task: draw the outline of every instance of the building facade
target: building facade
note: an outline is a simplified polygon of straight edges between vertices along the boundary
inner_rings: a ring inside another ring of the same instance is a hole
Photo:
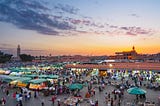
[[[133,47],[131,51],[130,51],[116,52],[114,56],[110,56],[107,58],[115,60],[123,59],[121,60],[125,59],[124,60],[126,59],[127,60],[132,60],[136,59],[139,54],[137,53],[134,46]]]

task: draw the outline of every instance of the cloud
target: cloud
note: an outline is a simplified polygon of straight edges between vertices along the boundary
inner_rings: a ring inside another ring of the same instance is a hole
[[[59,31],[57,30],[70,30],[75,28],[68,23],[68,22],[61,20],[58,17],[50,15],[50,14],[45,13],[45,11],[49,10],[48,8],[36,1],[32,2],[26,2],[22,0],[14,0],[16,1],[8,0],[0,2],[0,21],[7,22],[9,22],[13,24],[22,29],[33,30],[37,31],[38,33],[50,35],[59,35]],[[67,11],[73,13],[74,13],[74,9],[69,8],[69,9],[65,11]],[[43,12],[37,11],[37,9],[43,10]],[[64,7],[63,9],[65,9]]]
[[[43,10],[51,10],[45,6],[43,6],[40,2],[36,1],[34,1],[30,2],[26,0],[27,1],[20,0],[17,2],[23,2],[22,5],[25,4],[26,7],[31,8]]]
[[[132,32],[126,32],[126,35],[130,35],[135,36],[138,35]]]
[[[134,17],[139,18],[140,16],[134,13],[128,15]]]
[[[94,33],[98,35],[114,35],[112,34],[117,35],[121,34],[126,35],[144,35],[153,34],[153,31],[139,27],[132,27],[121,26],[109,24],[105,22],[98,22],[91,17],[85,16],[79,14],[79,9],[67,4],[57,4],[54,2],[50,0],[1,0],[0,3],[0,21],[5,22],[11,23],[18,27],[18,28],[28,30],[32,30],[37,32],[43,35],[52,35],[56,36],[73,35],[76,33],[83,34]],[[130,16],[139,16],[136,14],[130,14]]]
[[[82,20],[78,19],[70,19],[70,22],[73,24],[81,24],[82,22]]]
[[[78,32],[80,34],[86,34],[90,32],[86,31],[75,31]]]
[[[92,21],[88,19],[78,19],[72,18],[68,18],[68,20],[71,24],[76,25],[81,25],[90,26],[92,23]]]
[[[139,35],[148,35],[154,33],[152,32],[155,32],[150,29],[146,29],[139,27],[134,27],[136,26],[132,27],[121,27],[118,29],[123,30],[124,30],[127,36],[128,35],[136,35],[134,36]]]
[[[135,26],[121,26],[109,24],[104,23],[100,23],[95,21],[91,19],[78,19],[70,18],[68,19],[71,24],[75,25],[79,25],[81,27],[79,27],[75,30],[74,31],[78,30],[76,31],[79,32],[81,34],[93,33],[99,35],[117,35],[115,36],[124,35],[134,36],[143,35],[149,35],[154,33],[154,31],[150,29],[146,29],[141,27]],[[106,30],[107,28],[107,32]]]
[[[118,28],[118,26],[112,25],[108,26],[111,28]]]
[[[128,30],[128,27],[120,27],[120,29],[124,30]]]
[[[13,45],[11,44],[4,43],[0,43],[0,49],[2,46],[2,48],[6,47],[4,48],[9,47],[13,47]]]
[[[80,33],[82,33],[84,30],[85,28],[85,32],[90,31],[87,29],[92,29],[99,28],[97,29],[105,28],[105,26],[103,24],[93,21],[91,17],[89,17],[85,16],[85,17],[78,14],[79,9],[76,8],[72,6],[65,4],[54,4],[53,8],[51,9],[48,5],[48,7],[44,4],[36,0],[27,1],[19,0],[11,1],[13,0],[5,0],[1,2],[0,3],[0,21],[8,22],[13,24],[22,29],[38,31],[36,32],[47,35],[64,35],[65,33],[70,34],[74,33],[76,31]],[[67,16],[69,15],[74,15],[73,16]],[[66,15],[64,14],[67,13],[68,15]],[[74,18],[77,17],[78,15],[78,18]]]
[[[72,6],[66,4],[66,5],[61,4],[57,4],[55,7],[55,9],[62,10],[64,12],[66,12],[72,14],[78,14],[76,13],[80,10],[79,9]]]

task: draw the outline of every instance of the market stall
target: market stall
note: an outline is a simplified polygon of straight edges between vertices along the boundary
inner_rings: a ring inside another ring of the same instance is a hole
[[[32,89],[37,90],[37,89],[41,90],[45,88],[46,86],[47,88],[47,83],[50,82],[46,79],[34,79],[29,81],[30,85],[29,84],[29,89]]]
[[[14,85],[18,87],[26,87],[28,83],[31,79],[31,78],[26,77],[22,77],[20,78],[10,82],[10,84]]]
[[[10,83],[10,82],[20,78],[22,77],[9,76],[7,75],[0,75],[0,78],[3,82]]]

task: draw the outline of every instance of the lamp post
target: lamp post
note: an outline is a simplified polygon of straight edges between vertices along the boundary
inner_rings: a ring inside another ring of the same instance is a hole
[[[109,64],[109,67],[112,68],[114,66],[111,64]]]
[[[109,71],[107,72],[111,73],[111,70],[113,66],[112,64],[107,65],[109,66]]]

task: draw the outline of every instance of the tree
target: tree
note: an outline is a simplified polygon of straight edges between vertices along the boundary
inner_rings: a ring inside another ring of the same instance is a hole
[[[10,60],[12,56],[11,54],[4,54],[4,53],[0,51],[0,63],[4,63],[10,61]]]
[[[33,60],[35,58],[33,56],[25,54],[21,54],[20,57],[23,62],[28,62]]]

